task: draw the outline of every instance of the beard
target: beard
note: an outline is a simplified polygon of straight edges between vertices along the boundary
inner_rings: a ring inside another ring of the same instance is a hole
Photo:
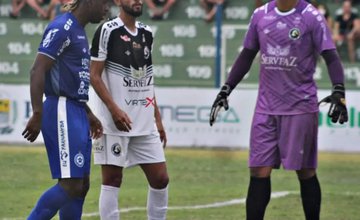
[[[142,6],[141,9],[138,11],[136,11],[132,8],[128,6],[122,6],[124,11],[128,14],[134,17],[138,17],[142,15]]]

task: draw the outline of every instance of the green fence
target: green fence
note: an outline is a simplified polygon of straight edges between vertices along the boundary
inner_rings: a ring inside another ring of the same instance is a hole
[[[146,10],[141,20],[152,27],[155,37],[153,52],[153,58],[157,86],[213,87],[215,82],[215,28],[213,23],[207,23],[202,20],[201,10],[197,0],[178,0],[175,9],[168,19],[164,21],[151,21],[148,17]],[[40,39],[47,22],[33,17],[14,20],[5,16],[10,8],[8,2],[0,6],[0,30],[0,83],[27,84],[29,80],[29,71],[37,51]],[[236,0],[230,1],[224,12],[224,28],[223,72],[227,73],[241,48],[242,40],[246,30],[246,25],[253,8],[253,0],[241,1]],[[360,64],[350,65],[344,60],[347,89],[360,89]],[[330,85],[325,64],[320,59],[315,77],[320,88],[329,88]],[[256,87],[258,78],[258,58],[254,63],[250,72],[241,85],[245,87]],[[88,25],[87,30],[90,41],[96,28],[96,25]],[[117,9],[113,8],[113,13],[117,14]],[[357,51],[360,53],[360,46]]]

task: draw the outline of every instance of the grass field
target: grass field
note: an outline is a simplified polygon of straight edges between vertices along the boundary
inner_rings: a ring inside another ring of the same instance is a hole
[[[171,180],[170,186],[168,220],[238,220],[245,219],[245,208],[243,202],[246,195],[248,181],[247,156],[247,151],[237,151],[194,149],[170,149],[166,151],[169,172]],[[43,191],[54,184],[50,177],[46,155],[43,147],[0,146],[0,167],[1,171],[0,186],[0,220],[26,219],[27,215]],[[351,220],[360,219],[360,170],[360,154],[321,153],[319,159],[319,178],[322,185],[322,219],[329,220]],[[281,170],[273,172],[272,178],[272,192],[284,192],[283,197],[273,198],[268,207],[265,220],[296,220],[304,219],[296,176],[293,172]],[[122,220],[144,220],[146,215],[145,207],[146,203],[147,187],[146,181],[139,168],[133,168],[125,171],[124,181],[120,198],[120,206],[125,212],[121,213]],[[85,202],[83,219],[93,220],[98,219],[98,200],[100,181],[100,170],[98,166],[92,166],[91,187]],[[224,206],[219,207],[222,201]]]

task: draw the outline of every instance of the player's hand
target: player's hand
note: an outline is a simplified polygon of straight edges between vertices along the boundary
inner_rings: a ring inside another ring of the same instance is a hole
[[[92,113],[91,112],[88,116],[90,126],[90,130],[91,136],[93,139],[97,139],[101,137],[103,134],[103,127],[99,119]]]
[[[115,125],[117,129],[121,131],[128,132],[132,129],[131,126],[132,121],[130,119],[126,113],[119,108],[116,108],[118,109],[114,112],[112,112],[112,117]]]
[[[210,116],[210,126],[212,126],[215,122],[219,111],[223,108],[226,110],[228,110],[229,106],[228,105],[228,97],[231,91],[231,89],[229,85],[225,84],[226,85],[223,85],[214,102],[211,109]]]
[[[337,84],[333,86],[332,93],[331,95],[326,97],[319,102],[319,106],[322,103],[330,103],[330,107],[328,113],[328,115],[333,123],[339,122],[341,124],[348,121],[348,114],[346,105],[345,94],[345,90],[344,85],[341,84]]]
[[[40,113],[34,113],[29,120],[23,132],[22,131],[22,136],[26,139],[31,142],[34,142],[38,136],[40,132],[41,126],[42,114]]]
[[[166,133],[164,129],[160,129],[158,130],[160,137],[160,139],[163,144],[163,148],[166,148],[167,140]]]

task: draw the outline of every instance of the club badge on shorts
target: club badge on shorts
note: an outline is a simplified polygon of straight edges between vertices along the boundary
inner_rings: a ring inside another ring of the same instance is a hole
[[[75,155],[74,160],[74,161],[76,165],[76,166],[80,167],[80,168],[84,166],[84,157],[82,153],[80,151],[79,153]]]
[[[121,154],[121,147],[119,143],[114,143],[116,144],[113,144],[111,148],[111,152],[112,152],[114,156],[119,157]]]

